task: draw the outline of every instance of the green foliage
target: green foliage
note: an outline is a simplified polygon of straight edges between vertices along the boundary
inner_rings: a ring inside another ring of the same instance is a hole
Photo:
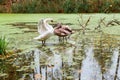
[[[109,6],[112,4],[110,1],[104,1],[104,3],[103,3],[101,8],[98,9],[100,10],[98,11],[107,13],[111,12],[112,9],[113,8]]]
[[[112,12],[120,12],[120,0],[25,0],[22,2],[20,2],[12,4],[12,12],[21,13],[40,13],[38,12],[45,13],[56,13],[60,12],[71,13],[79,13],[77,12],[87,13],[92,12],[90,13],[96,12],[100,12],[104,13],[103,12],[107,13]]]
[[[0,0],[0,4],[5,4],[3,3],[7,0]]]
[[[79,11],[77,11],[78,9],[77,8],[79,7],[76,7],[77,5],[78,4],[73,1],[75,0],[66,0],[63,6],[64,12],[68,13],[77,12]]]
[[[0,3],[4,2],[2,1],[4,0],[0,0]]]
[[[7,42],[5,37],[0,37],[0,55],[5,55],[6,54],[6,50],[8,45],[8,42]]]
[[[113,12],[120,12],[120,0],[114,0],[114,4],[113,5],[114,9]]]
[[[34,2],[32,3],[28,0],[28,2],[24,2],[16,3],[12,5],[12,12],[17,13],[33,13],[35,9],[33,8],[35,8],[34,4],[35,6]]]
[[[17,13],[24,12],[23,9],[22,5],[20,4],[14,4],[12,7],[12,12]]]
[[[81,13],[85,12],[83,13],[87,12],[85,13],[90,12],[91,12],[90,6],[88,2],[86,0],[83,2],[79,2],[81,1],[77,2],[77,5],[79,5],[78,8],[78,12],[83,12]]]

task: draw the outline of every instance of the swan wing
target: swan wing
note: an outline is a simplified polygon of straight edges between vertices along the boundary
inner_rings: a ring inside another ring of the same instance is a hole
[[[44,40],[48,38],[52,35],[54,30],[52,26],[48,24],[46,19],[44,20],[45,19],[41,19],[38,23],[38,31],[40,35],[39,36],[34,38],[35,39],[40,40]]]
[[[47,31],[37,37],[33,38],[36,40],[45,40],[49,38],[53,33],[49,31]]]
[[[42,18],[38,23],[38,33],[41,34],[42,34],[47,31],[47,30],[44,24],[44,20]]]

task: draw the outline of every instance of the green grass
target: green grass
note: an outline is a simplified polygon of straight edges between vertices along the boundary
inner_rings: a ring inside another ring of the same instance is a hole
[[[55,21],[65,23],[70,23],[74,25],[70,25],[70,27],[79,29],[82,27],[80,27],[78,22],[77,20],[79,19],[79,15],[77,14],[0,14],[0,36],[4,35],[10,40],[11,44],[9,47],[9,48],[13,49],[11,48],[15,47],[23,49],[31,48],[37,45],[41,45],[37,43],[34,43],[33,38],[39,35],[37,32],[37,31],[33,33],[23,33],[24,29],[20,29],[14,26],[8,25],[4,25],[6,24],[18,22],[37,22],[42,18],[47,18],[49,17],[54,19]],[[119,13],[117,14],[82,14],[83,16],[83,20],[85,21],[87,20],[89,16],[93,16],[92,17],[87,27],[91,29],[89,30],[94,30],[94,29],[98,24],[100,18],[106,17],[105,22],[107,22],[113,18],[113,17],[119,20],[120,20],[120,15]],[[103,29],[104,33],[115,35],[120,35],[120,26],[112,26],[108,27],[102,26],[102,31]],[[52,42],[56,41],[56,37],[52,37],[46,42]]]
[[[0,55],[5,55],[6,54],[6,50],[8,45],[8,42],[7,42],[5,37],[0,37]]]

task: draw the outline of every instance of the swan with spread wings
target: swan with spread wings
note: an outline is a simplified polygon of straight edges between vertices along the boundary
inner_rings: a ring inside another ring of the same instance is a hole
[[[38,32],[40,35],[39,36],[34,38],[35,40],[39,40],[42,41],[42,45],[45,45],[46,40],[51,36],[54,34],[54,28],[52,27],[53,26],[47,23],[50,21],[52,22],[54,20],[52,18],[48,18],[46,19],[41,19],[38,23]]]
[[[70,26],[64,25],[60,25],[62,24],[55,26],[55,28],[53,28],[53,26],[48,23],[48,22],[52,21],[50,22],[53,22],[53,19],[51,18],[47,18],[45,19],[41,19],[38,23],[38,32],[40,35],[39,36],[34,38],[35,40],[39,40],[42,41],[42,45],[45,45],[46,40],[53,35],[59,36],[60,37],[64,37],[69,35],[73,32],[72,31],[69,27]]]

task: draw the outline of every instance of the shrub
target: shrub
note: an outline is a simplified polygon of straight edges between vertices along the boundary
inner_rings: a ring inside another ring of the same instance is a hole
[[[113,7],[114,11],[113,9],[113,12],[120,12],[120,0],[114,0]]]
[[[77,2],[77,5],[79,5],[78,8],[78,12],[86,13],[90,12],[91,9],[89,9],[90,7],[89,3],[85,0],[84,2],[79,2],[81,1]]]
[[[104,12],[107,13],[111,12],[112,7],[111,9],[110,5],[113,4],[109,1],[105,0],[100,9],[99,10],[100,12]]]
[[[78,12],[78,7],[77,2],[76,2],[73,0],[66,0],[63,6],[63,8],[65,13],[70,13],[74,12],[74,13]]]
[[[0,55],[6,55],[6,51],[8,44],[8,42],[7,42],[5,37],[0,37]]]
[[[17,13],[25,12],[23,10],[23,8],[22,4],[13,4],[12,7],[12,12]]]

